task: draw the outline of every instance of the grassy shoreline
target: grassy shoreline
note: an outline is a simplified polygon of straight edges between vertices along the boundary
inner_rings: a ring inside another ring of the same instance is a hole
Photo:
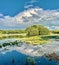
[[[26,43],[35,45],[40,44],[40,45],[48,43],[52,40],[49,39],[59,39],[59,35],[45,35],[33,36],[29,36],[29,37],[25,35],[21,34],[23,35],[17,34],[19,35],[11,35],[7,34],[6,36],[4,35],[5,36],[1,35],[0,34],[0,39],[4,39],[13,38],[19,38],[19,40],[26,42]]]
[[[39,45],[44,44],[48,42],[49,42],[49,40],[45,40],[40,37],[42,36],[31,36],[33,37],[28,37],[20,38],[20,40],[25,42],[29,44],[35,44],[33,45],[41,44]]]

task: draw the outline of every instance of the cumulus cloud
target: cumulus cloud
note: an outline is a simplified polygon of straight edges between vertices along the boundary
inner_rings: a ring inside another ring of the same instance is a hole
[[[0,17],[0,29],[8,29],[17,28],[18,23],[16,21],[14,17],[7,16],[3,16],[3,18]]]
[[[2,15],[4,14],[0,14],[0,29],[21,29],[33,24],[37,24],[38,26],[38,24],[43,25],[49,28],[50,29],[59,29],[59,14],[58,10],[44,10],[41,8],[37,8],[39,7],[35,8],[29,8],[29,9],[24,11],[13,17],[7,16]]]
[[[46,26],[50,26],[49,27],[54,29],[57,25],[58,27],[59,25],[59,12],[56,10],[44,10],[41,8],[31,8],[21,13],[16,16],[16,20],[20,22],[21,21],[23,22],[21,23],[25,23],[29,24],[27,23],[31,24],[29,23],[34,24],[41,24]],[[52,27],[53,25],[54,27],[54,28]]]

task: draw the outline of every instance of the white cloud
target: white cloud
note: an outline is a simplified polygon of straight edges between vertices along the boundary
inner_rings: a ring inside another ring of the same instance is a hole
[[[27,26],[34,24],[39,24],[47,26],[49,29],[59,29],[59,12],[56,10],[44,10],[41,8],[37,8],[39,7],[35,8],[29,8],[29,9],[22,12],[15,16],[16,17],[5,16],[2,14],[0,14],[0,16],[3,16],[2,18],[0,17],[0,30],[2,28],[6,28],[4,29],[9,28],[7,29],[12,28],[16,29],[25,28]]]
[[[0,18],[0,29],[10,29],[11,27],[11,29],[15,28],[15,30],[18,24],[15,19],[14,17],[6,16],[2,17],[4,18]]]
[[[33,7],[32,3],[31,5],[25,5],[24,8],[28,8]]]
[[[31,0],[30,3],[34,3],[38,2],[38,0]]]
[[[30,4],[32,4],[38,2],[38,0],[32,0],[30,1],[25,3],[25,5]]]
[[[31,8],[17,15],[16,18],[18,22],[23,21],[21,22],[27,24],[25,23],[29,24],[27,23],[32,24],[42,24],[47,26],[47,24],[50,28],[53,24],[56,28],[57,25],[59,25],[59,12],[56,10],[44,10],[41,8]]]
[[[38,3],[38,0],[32,0],[30,1],[25,3],[24,6],[25,9],[32,8],[34,7],[34,3]],[[36,7],[36,6],[35,5],[35,7]]]

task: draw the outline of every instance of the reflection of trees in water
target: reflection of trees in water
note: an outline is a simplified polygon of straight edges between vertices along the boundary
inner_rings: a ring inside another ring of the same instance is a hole
[[[30,58],[26,57],[25,65],[35,65],[35,63],[34,58]]]
[[[12,65],[14,65],[15,61],[15,59],[13,57],[11,61]]]
[[[2,44],[0,44],[0,48],[8,46],[14,46],[12,45],[20,46],[22,46],[20,45],[24,42],[18,41],[17,40],[13,42],[6,42]]]
[[[7,65],[5,62],[4,65]]]
[[[24,62],[24,64],[22,60],[17,61],[18,64],[21,65],[35,65],[35,63],[34,58],[26,57]],[[16,62],[14,58],[13,59],[12,57],[11,62],[10,64],[15,65]],[[4,63],[4,65],[9,65],[6,63]]]
[[[50,60],[55,60],[59,62],[59,56],[54,52],[50,54],[45,54],[45,58],[46,57]]]

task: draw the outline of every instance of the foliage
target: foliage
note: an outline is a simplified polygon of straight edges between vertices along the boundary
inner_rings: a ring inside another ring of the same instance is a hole
[[[49,29],[43,26],[39,25],[38,27],[39,33],[39,35],[46,35],[50,34],[50,33]]]
[[[32,36],[39,35],[39,32],[37,27],[32,26],[30,27],[29,27],[26,29],[27,33],[28,36]]]
[[[0,30],[0,34],[17,34],[26,33],[25,30]]]
[[[59,39],[59,36],[54,36],[50,35],[52,36],[42,36],[41,38],[45,40],[53,39],[57,40],[55,39]]]
[[[59,34],[59,30],[53,30],[52,33],[55,34]]]
[[[41,25],[34,25],[32,26],[31,26],[27,28],[26,29],[28,37],[29,36],[33,36],[42,35],[46,35],[50,34],[49,28],[48,30],[46,27],[45,27]]]

